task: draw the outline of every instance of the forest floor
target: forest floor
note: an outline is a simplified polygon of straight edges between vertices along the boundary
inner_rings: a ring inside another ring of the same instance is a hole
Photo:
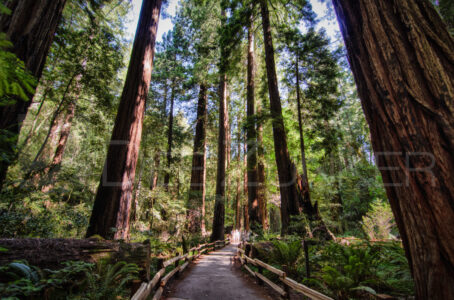
[[[226,299],[276,299],[268,295],[269,291],[257,285],[247,274],[243,273],[240,269],[239,263],[235,261],[234,257],[236,254],[236,245],[231,244],[222,249],[203,256],[188,268],[190,269],[171,284],[167,290],[164,299],[170,300],[183,299],[187,300],[210,299],[219,300]]]

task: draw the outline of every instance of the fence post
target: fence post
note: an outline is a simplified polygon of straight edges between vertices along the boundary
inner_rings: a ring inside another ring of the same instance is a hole
[[[179,266],[180,260],[177,260],[174,264],[174,268],[177,268]],[[175,275],[175,277],[178,277],[179,273],[180,272],[176,272]],[[179,256],[181,255],[178,253],[176,253],[177,258]]]
[[[164,258],[158,258],[157,265],[157,269],[158,271],[163,268]]]
[[[290,299],[290,294],[291,290],[289,286],[285,284],[284,285],[284,289],[286,293],[285,299]]]

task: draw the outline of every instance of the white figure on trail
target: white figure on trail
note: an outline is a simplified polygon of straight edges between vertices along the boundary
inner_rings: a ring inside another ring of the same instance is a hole
[[[232,239],[232,243],[234,244],[238,244],[240,242],[241,234],[239,230],[233,230],[231,234]]]

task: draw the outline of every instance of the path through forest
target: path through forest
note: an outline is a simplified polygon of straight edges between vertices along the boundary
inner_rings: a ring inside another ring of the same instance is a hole
[[[236,245],[231,244],[222,249],[203,256],[197,261],[191,267],[181,278],[173,283],[167,292],[166,300],[175,299],[189,299],[193,300],[204,299],[213,299],[217,300],[228,299],[273,299],[267,295],[266,290],[260,287],[244,274],[235,265],[234,257],[236,253]]]

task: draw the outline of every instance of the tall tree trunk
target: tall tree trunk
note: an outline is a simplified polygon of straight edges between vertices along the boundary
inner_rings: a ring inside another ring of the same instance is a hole
[[[248,194],[248,186],[247,165],[247,146],[245,141],[243,139],[244,143],[242,143],[243,149],[243,167],[244,171],[243,178],[243,192],[244,196],[243,197],[244,201],[243,206],[243,222],[245,231],[250,231],[250,225],[249,214],[248,209],[249,211]]]
[[[226,133],[226,196],[225,198],[226,206],[229,207],[230,191],[230,176],[231,154],[231,136],[230,127],[231,129],[230,123],[229,112],[230,106],[229,108],[230,102],[230,96],[228,92],[228,85],[227,87],[227,93],[226,97],[227,99],[226,103],[227,107],[226,112],[226,120],[227,124]]]
[[[54,150],[58,140],[58,134],[62,127],[63,121],[63,116],[61,108],[57,108],[53,115],[46,137],[36,155],[33,161],[34,164],[38,162],[42,164],[43,163],[47,164],[51,162],[52,153]],[[62,98],[62,102],[64,101]]]
[[[237,177],[236,187],[235,208],[235,229],[240,230],[241,228],[241,197],[241,173],[239,173]],[[241,165],[241,146],[240,139],[241,133],[239,125],[238,127],[238,133],[237,154],[237,159],[238,169]]]
[[[63,157],[70,134],[77,103],[80,96],[81,91],[82,87],[81,81],[83,76],[83,71],[75,77],[74,81],[75,87],[71,94],[67,108],[66,114],[61,128],[59,140],[50,165],[44,169],[43,176],[48,175],[48,184],[42,187],[42,191],[46,192],[53,188],[53,184],[56,178],[55,178],[57,171],[60,167],[62,162]],[[85,59],[82,63],[82,69],[85,70],[87,60]]]
[[[170,106],[168,124],[168,141],[166,157],[167,159],[167,169],[164,178],[164,186],[166,190],[167,192],[170,180],[170,170],[172,162],[172,155],[173,133],[173,127],[174,111],[175,91],[176,87],[175,86],[175,79],[173,79],[171,85],[171,89]]]
[[[199,98],[197,106],[197,116],[195,132],[193,154],[191,174],[191,178],[187,210],[188,226],[189,233],[202,233],[202,220],[204,216],[202,214],[202,209],[205,205],[205,195],[206,151],[207,100],[207,88],[206,84],[200,84]]]
[[[220,99],[219,106],[219,124],[218,147],[217,172],[216,187],[216,195],[213,220],[213,225],[211,239],[213,241],[224,239],[224,229],[225,207],[225,184],[226,162],[226,133],[228,125],[227,114],[227,78],[225,74],[221,74],[221,80],[219,90]]]
[[[57,137],[57,132],[61,126],[61,118],[62,110],[65,105],[67,98],[70,93],[71,87],[74,81],[77,77],[77,74],[74,74],[69,80],[61,99],[57,107],[57,108],[53,114],[49,129],[45,139],[37,153],[33,161],[34,163],[40,161],[44,161],[47,163],[50,159],[51,153],[53,149],[53,145],[56,141]]]
[[[298,215],[300,212],[296,184],[295,168],[290,159],[288,150],[279,92],[274,57],[274,49],[272,39],[268,8],[266,0],[260,0],[262,23],[264,39],[265,57],[270,103],[270,111],[272,119],[275,153],[280,187],[281,203],[282,235],[287,233],[291,215]]]
[[[309,221],[320,220],[318,209],[312,205],[310,197],[309,183],[308,182],[307,167],[305,149],[303,129],[301,96],[300,87],[299,61],[299,60],[297,55],[295,68],[296,74],[296,84],[297,106],[298,122],[300,141],[300,147],[302,164],[303,176],[299,178],[300,191],[302,198],[303,207],[303,211],[306,215]]]
[[[129,235],[129,222],[132,193],[139,148],[141,139],[146,100],[150,83],[156,36],[162,0],[144,0],[142,6],[127,75],[120,103],[106,160],[94,204],[87,233],[87,237],[97,234],[105,238],[128,239]]]
[[[73,101],[71,101],[68,106],[65,118],[63,122],[58,143],[51,164],[45,168],[43,172],[43,176],[48,175],[48,183],[42,187],[42,192],[47,192],[54,187],[53,186],[55,179],[57,171],[61,165],[64,153],[70,133],[73,119],[75,114],[76,103]]]
[[[299,62],[297,56],[296,61],[296,85],[297,105],[298,121],[300,141],[300,147],[302,164],[303,176],[303,186],[304,190],[302,192],[303,198],[310,200],[309,186],[308,182],[307,167],[305,149],[303,129],[302,112],[300,85]]]
[[[7,2],[7,6],[12,10],[10,15],[0,14],[0,31],[5,33],[13,45],[11,51],[16,54],[18,58],[24,61],[26,69],[37,79],[40,79],[47,55],[53,40],[57,26],[61,18],[62,13],[66,0],[16,0]],[[9,143],[3,147],[2,151],[12,157],[14,157],[15,147],[22,122],[26,115],[35,93],[28,94],[29,101],[18,100],[14,104],[0,107],[0,130],[3,135],[10,135],[14,137],[14,142]],[[0,160],[0,188],[6,176],[6,172],[12,160]]]
[[[333,0],[334,5],[348,52],[349,63],[353,72],[362,104],[370,129],[373,148],[376,154],[376,162],[381,172],[387,193],[415,280],[416,295],[418,299],[454,299],[454,117],[454,42],[445,25],[429,1],[396,0],[380,1]]]
[[[257,146],[258,162],[257,166],[258,176],[258,187],[257,194],[259,205],[261,215],[262,225],[264,229],[268,229],[269,224],[268,223],[267,203],[266,196],[266,185],[265,164],[264,166],[265,159],[263,145],[263,126],[262,122],[257,122]],[[261,105],[258,105],[257,110],[257,115],[261,117]]]
[[[157,149],[154,158],[154,167],[152,171],[152,174],[150,182],[150,190],[152,191],[156,188],[158,180],[158,172],[160,164],[160,151],[158,150]]]
[[[248,31],[247,79],[247,96],[246,133],[247,155],[248,203],[249,225],[253,230],[257,229],[262,225],[261,216],[257,193],[258,187],[257,158],[257,137],[255,117],[256,117],[255,112],[255,61],[254,46],[253,23],[253,16],[251,13]]]
[[[226,166],[226,149],[227,141],[228,119],[227,86],[227,77],[226,73],[227,65],[227,55],[221,39],[220,44],[221,51],[219,69],[220,76],[219,93],[219,125],[218,146],[217,169],[215,200],[212,233],[210,237],[211,241],[222,240],[224,239],[225,199],[225,188]],[[221,26],[224,26],[225,22],[226,12],[223,7],[221,10]]]
[[[156,151],[154,157],[154,164],[152,172],[152,174],[150,182],[150,190],[152,193],[157,186],[158,182],[158,178],[160,163],[160,157],[161,157],[159,149],[156,149]],[[146,213],[146,219],[150,218],[150,231],[152,230],[153,224],[154,215],[153,214],[153,210],[154,204],[156,200],[154,196],[152,197],[151,198],[151,204],[150,208]]]

